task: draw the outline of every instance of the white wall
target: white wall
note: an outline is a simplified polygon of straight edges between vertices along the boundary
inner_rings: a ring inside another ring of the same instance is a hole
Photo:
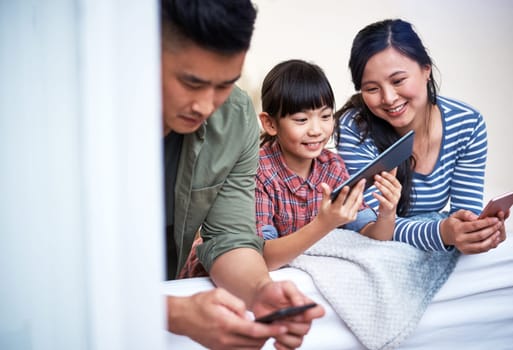
[[[164,308],[161,287],[163,276],[163,227],[161,171],[161,125],[157,9],[157,1],[76,0],[20,1],[0,0],[0,350],[69,350],[92,349],[96,350],[161,349],[164,344]]]
[[[280,61],[291,58],[301,58],[315,62],[325,70],[334,88],[338,106],[342,105],[354,91],[347,65],[352,41],[357,32],[369,23],[386,18],[401,17],[413,23],[440,72],[438,80],[441,84],[441,94],[465,101],[480,110],[486,119],[489,133],[489,152],[486,185],[488,195],[494,195],[501,191],[513,190],[512,169],[506,160],[510,159],[512,150],[513,117],[510,113],[510,103],[513,99],[513,65],[510,60],[513,55],[513,0],[440,0],[424,1],[402,0],[375,0],[359,1],[337,0],[254,0],[259,10],[254,38],[245,66],[245,75],[240,85],[251,91],[259,109],[258,95],[262,80],[269,69]]]

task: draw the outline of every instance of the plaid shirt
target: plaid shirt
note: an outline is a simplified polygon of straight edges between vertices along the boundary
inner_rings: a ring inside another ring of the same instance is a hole
[[[333,189],[349,177],[344,162],[339,155],[326,149],[314,160],[312,170],[307,179],[298,176],[285,165],[285,161],[278,143],[265,144],[260,150],[259,163],[256,179],[256,208],[257,234],[267,239],[284,236],[295,232],[310,222],[318,214],[318,210],[322,197],[322,190],[320,186],[322,182],[326,183]],[[367,216],[365,223],[370,222]]]

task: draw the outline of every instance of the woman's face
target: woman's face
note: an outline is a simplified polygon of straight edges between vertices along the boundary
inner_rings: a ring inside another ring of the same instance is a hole
[[[362,78],[361,91],[364,102],[374,115],[388,122],[401,134],[421,124],[426,115],[428,101],[427,92],[427,82],[430,76],[431,66],[421,67],[417,62],[400,53],[393,48],[388,48],[371,57],[365,67]]]

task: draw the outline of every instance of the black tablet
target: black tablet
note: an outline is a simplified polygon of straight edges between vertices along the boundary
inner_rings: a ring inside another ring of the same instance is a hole
[[[380,173],[383,171],[389,171],[400,165],[404,161],[409,158],[412,153],[413,148],[414,132],[412,129],[389,147],[377,157],[335,189],[331,192],[331,199],[335,200],[343,187],[347,186],[352,187],[362,179],[366,178],[365,190],[374,183],[373,179],[375,175]]]

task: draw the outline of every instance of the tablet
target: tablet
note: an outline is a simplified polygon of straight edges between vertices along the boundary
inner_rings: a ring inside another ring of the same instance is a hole
[[[481,219],[487,217],[491,217],[496,216],[499,211],[502,211],[506,213],[509,208],[513,205],[513,192],[508,192],[496,197],[491,199],[485,207],[481,213],[479,217]]]
[[[404,161],[410,157],[413,149],[414,131],[411,130],[390,146],[377,157],[335,189],[331,194],[331,199],[335,200],[343,187],[347,186],[352,187],[362,179],[367,179],[364,190],[374,184],[373,179],[375,175],[380,173],[383,171],[389,171],[400,165]]]

